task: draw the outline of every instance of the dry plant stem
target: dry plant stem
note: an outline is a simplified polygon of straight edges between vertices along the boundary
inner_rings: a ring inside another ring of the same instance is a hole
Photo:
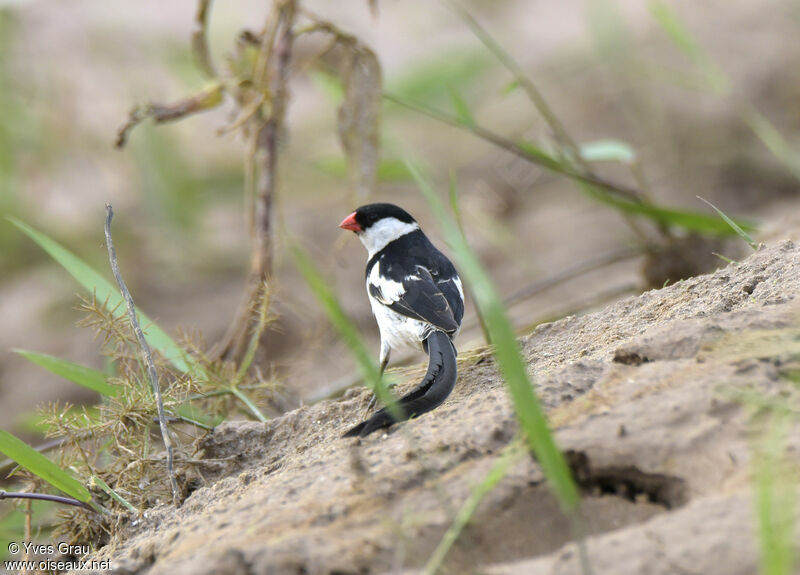
[[[137,106],[129,113],[129,117],[125,124],[118,130],[115,147],[121,150],[126,144],[131,130],[145,120],[151,119],[158,124],[179,120],[191,115],[217,107],[221,102],[225,87],[220,83],[215,83],[200,92],[182,100],[168,104],[150,103],[144,106]]]
[[[149,345],[144,336],[136,316],[136,311],[133,300],[121,275],[111,234],[111,223],[113,216],[113,209],[110,204],[106,204],[106,210],[105,235],[111,268],[122,295],[126,302],[130,321],[138,341],[147,370],[150,382],[155,399],[158,413],[161,434],[167,453],[167,467],[174,505],[179,506],[179,493],[173,465],[173,448],[166,421],[161,393],[158,381],[158,375]]]
[[[452,0],[444,0],[445,3],[459,15],[478,38],[495,56],[501,63],[514,77],[516,81],[523,89],[531,101],[540,113],[552,131],[557,141],[570,152],[571,157],[588,173],[592,172],[586,162],[581,158],[579,148],[566,130],[564,126],[550,108],[540,91],[525,74],[519,65],[493,38],[479,22],[465,9],[459,4]]]
[[[91,511],[95,511],[89,505],[80,501],[67,497],[55,495],[37,493],[19,492],[7,492],[0,489],[0,500],[9,499],[15,499],[36,500],[54,502],[83,508]]]
[[[556,162],[551,163],[532,156],[515,142],[488,129],[476,124],[468,126],[460,122],[456,118],[437,110],[431,109],[405,100],[390,93],[384,93],[385,99],[396,104],[451,126],[468,132],[529,162],[533,163],[551,171],[604,190],[621,198],[641,204],[645,201],[641,192],[636,189],[609,181],[593,174],[576,171]]]
[[[211,59],[208,43],[208,18],[211,8],[212,0],[199,0],[198,7],[195,19],[195,29],[192,34],[191,44],[194,55],[198,65],[209,78],[215,78],[217,74]]]
[[[238,365],[243,359],[247,351],[248,337],[252,327],[251,311],[256,304],[262,286],[272,271],[273,253],[272,207],[277,183],[279,137],[283,131],[288,93],[289,67],[294,39],[293,27],[296,13],[295,1],[289,0],[276,5],[272,21],[265,30],[254,78],[257,89],[269,95],[269,112],[267,117],[263,117],[263,106],[258,109],[252,118],[255,125],[251,155],[246,162],[253,200],[249,222],[251,229],[252,244],[250,267],[244,298],[239,310],[225,337],[218,345],[213,355],[229,359]],[[270,80],[270,85],[261,85]]]
[[[574,163],[585,176],[596,177],[589,162],[582,157],[580,149],[556,114],[552,110],[542,94],[530,78],[526,75],[517,61],[497,43],[488,31],[464,8],[457,2],[453,0],[444,0],[464,21],[474,34],[513,76],[549,126],[557,143],[567,152],[566,156],[569,163]],[[647,237],[633,216],[623,213],[622,217],[642,241],[646,241]],[[670,239],[669,229],[660,224],[657,228],[665,239]],[[643,193],[639,192],[641,200],[648,201]],[[642,182],[637,179],[637,183],[642,187]]]
[[[288,1],[282,6],[279,17],[281,29],[274,48],[274,74],[271,88],[272,98],[270,115],[260,126],[256,134],[256,156],[258,171],[256,181],[254,247],[251,265],[251,281],[255,281],[257,290],[271,271],[273,254],[272,245],[271,213],[276,185],[278,152],[278,140],[284,125],[286,105],[288,94],[289,64],[294,37],[292,27],[294,22],[295,10],[294,1]],[[267,72],[261,72],[263,78]]]
[[[25,499],[25,541],[32,541],[32,499]],[[29,554],[28,547],[25,548],[24,560],[27,561],[29,558]]]

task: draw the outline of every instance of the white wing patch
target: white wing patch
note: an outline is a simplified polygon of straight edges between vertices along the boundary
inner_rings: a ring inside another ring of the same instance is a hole
[[[457,276],[449,280],[454,282],[460,294],[462,302],[466,299],[465,298],[462,283],[459,277]]]
[[[385,277],[381,277],[380,272],[380,260],[372,267],[366,286],[370,284],[380,289],[381,296],[378,300],[386,305],[390,305],[398,301],[405,292],[403,284]],[[367,287],[368,294],[370,289]]]

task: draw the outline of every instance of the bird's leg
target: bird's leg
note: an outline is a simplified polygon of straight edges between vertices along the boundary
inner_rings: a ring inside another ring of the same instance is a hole
[[[385,369],[388,364],[390,357],[391,348],[386,343],[382,341],[381,343],[380,358],[380,377],[382,378]],[[366,410],[366,413],[369,413],[374,407],[378,399],[377,392],[373,392],[372,398],[371,398]]]

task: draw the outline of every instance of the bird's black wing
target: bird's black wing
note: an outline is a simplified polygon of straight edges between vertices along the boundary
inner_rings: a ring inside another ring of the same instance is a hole
[[[464,301],[463,296],[459,287],[461,281],[453,268],[452,275],[447,279],[438,279],[437,286],[445,296],[453,312],[454,319],[460,326],[464,313]]]
[[[368,290],[371,296],[380,302],[399,314],[426,322],[447,333],[452,333],[456,331],[459,325],[454,316],[454,312],[449,303],[447,298],[438,287],[428,269],[418,265],[413,272],[399,279],[402,285],[402,289],[385,289],[378,283],[368,282]],[[396,284],[395,280],[384,278]]]

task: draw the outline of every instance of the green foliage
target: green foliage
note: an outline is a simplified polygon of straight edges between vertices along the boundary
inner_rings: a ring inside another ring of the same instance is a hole
[[[667,35],[680,50],[691,59],[695,61],[700,61],[705,59],[705,55],[699,45],[674,12],[671,7],[660,1],[654,0],[649,3],[650,11],[652,15]]]
[[[451,100],[456,116],[461,124],[468,127],[474,127],[476,124],[473,114],[468,105],[456,89],[452,88],[450,91]]]
[[[116,397],[118,389],[107,383],[107,377],[103,372],[47,354],[19,349],[14,349],[13,351],[24,357],[33,363],[40,366],[57,375],[77,384],[109,397]]]
[[[526,140],[519,140],[514,143],[528,156],[536,163],[550,170],[560,173],[571,169],[570,165],[557,158],[549,151],[537,144]]]
[[[787,416],[773,413],[768,422],[768,428],[757,449],[753,459],[754,471],[754,484],[757,524],[761,558],[761,567],[760,571],[762,575],[790,575],[794,573],[795,517],[797,506],[796,496],[798,483],[796,470],[791,470],[791,465],[786,459],[785,452],[787,433],[792,423]]]
[[[604,139],[592,142],[582,143],[579,150],[581,158],[588,162],[617,162],[629,165],[633,164],[636,160],[636,154],[632,147],[626,143],[615,139]]]
[[[660,207],[648,202],[639,202],[624,198],[607,194],[590,185],[585,185],[584,191],[599,201],[607,204],[623,212],[643,216],[656,223],[680,228],[708,235],[729,236],[735,233],[727,223],[705,213]],[[747,222],[740,221],[739,226],[744,229],[754,230],[754,225]]]
[[[224,415],[218,413],[211,415],[187,402],[178,404],[167,410],[183,421],[191,424],[207,431],[211,431],[225,419]],[[263,414],[259,411],[255,418],[262,420]]]
[[[15,218],[10,216],[9,220],[37,244],[62,266],[74,279],[97,299],[105,303],[115,316],[124,317],[127,312],[121,295],[115,287],[81,259],[58,243],[47,236]],[[188,374],[198,368],[194,360],[183,351],[167,333],[154,323],[143,313],[139,312],[138,316],[149,344],[181,371]]]
[[[91,495],[86,487],[46,457],[5,430],[0,430],[0,451],[21,466],[76,500],[87,503],[91,501]]]
[[[738,224],[715,206],[706,200],[699,196],[695,196],[704,202],[714,209],[724,221],[729,226],[754,250],[758,250],[758,243],[754,241],[752,237]]]
[[[800,368],[800,329],[791,327],[735,333],[723,338],[715,344],[714,349],[735,361],[774,359],[780,358],[780,377],[767,388],[740,386],[720,390],[724,397],[740,403],[747,408],[752,424],[751,471],[756,528],[760,549],[761,575],[789,575],[794,573],[795,558],[797,497],[799,482],[798,463],[789,450],[788,441],[800,415]]]
[[[141,512],[107,485],[108,484],[100,478],[96,476],[92,476],[91,480],[92,484],[96,486],[129,511],[138,515]]]
[[[11,221],[64,267],[83,286],[92,293],[92,299],[83,299],[79,308],[88,315],[78,325],[95,329],[102,337],[102,351],[114,368],[110,375],[56,357],[29,351],[17,350],[24,357],[58,375],[103,394],[106,398],[96,409],[55,404],[46,407],[39,421],[48,437],[58,439],[61,464],[111,496],[105,503],[112,507],[147,509],[169,494],[158,445],[151,445],[150,436],[157,412],[153,392],[147,384],[146,369],[123,302],[117,290],[82,260],[50,238],[19,221]],[[195,438],[194,428],[210,430],[224,418],[234,405],[242,405],[259,420],[267,421],[251,396],[254,392],[272,394],[273,383],[254,380],[247,372],[255,352],[253,341],[242,365],[237,367],[231,362],[212,362],[188,340],[184,345],[191,346],[191,355],[155,325],[150,325],[146,337],[161,353],[154,356],[166,412],[178,419],[171,424],[175,441],[182,437]],[[29,471],[82,501],[89,492],[70,475],[40,454],[12,437],[3,437],[3,451]],[[79,508],[61,511],[60,531],[72,540],[91,541],[109,528],[104,518],[89,517]],[[271,320],[265,293],[253,337],[256,342]],[[179,442],[179,453],[186,453],[186,447]],[[142,313],[139,321],[149,321]],[[83,491],[77,493],[76,483]]]
[[[544,473],[563,508],[568,512],[576,511],[580,501],[579,494],[564,458],[556,444],[530,379],[513,329],[506,313],[500,296],[477,258],[467,244],[456,223],[447,213],[442,203],[416,166],[409,162],[409,168],[432,209],[452,250],[460,271],[470,284],[477,304],[481,311],[495,349],[494,354],[507,385],[522,429],[525,433],[529,447],[535,453]]]

